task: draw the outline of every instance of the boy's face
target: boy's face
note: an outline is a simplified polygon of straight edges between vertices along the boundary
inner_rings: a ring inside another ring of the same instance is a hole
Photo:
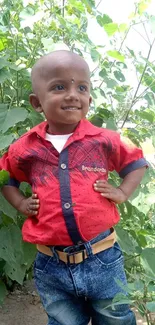
[[[35,106],[35,109],[39,111],[44,113],[49,125],[49,131],[55,131],[65,130],[65,132],[69,132],[76,127],[79,121],[85,117],[88,111],[91,100],[90,93],[90,84],[89,71],[85,62],[81,59],[74,60],[69,57],[65,57],[53,60],[52,60],[45,64],[43,72],[43,76],[38,83],[38,87],[39,87],[37,95],[30,95],[35,97],[35,101],[38,99],[37,106],[35,102]],[[34,108],[34,103],[30,97],[31,103]]]

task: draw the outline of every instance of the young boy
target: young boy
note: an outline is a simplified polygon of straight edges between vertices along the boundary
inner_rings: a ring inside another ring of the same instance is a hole
[[[113,226],[119,222],[119,215],[115,204],[122,203],[128,199],[140,182],[144,174],[147,163],[143,157],[142,151],[133,145],[126,145],[120,138],[119,134],[110,130],[96,127],[85,119],[91,102],[90,91],[90,72],[87,64],[79,55],[66,51],[55,51],[39,59],[32,69],[32,80],[33,92],[30,96],[30,103],[37,112],[43,112],[47,121],[36,126],[11,145],[8,151],[1,159],[1,168],[8,170],[10,174],[10,182],[2,191],[7,200],[18,210],[28,216],[22,228],[23,240],[37,244],[38,252],[35,262],[34,270],[35,282],[43,304],[48,316],[48,325],[87,325],[91,317],[93,325],[136,325],[135,317],[128,305],[120,305],[112,309],[110,305],[114,296],[122,290],[117,283],[118,278],[125,286],[126,280],[121,249],[115,240],[115,234]],[[107,183],[108,171],[116,170],[123,179],[119,187],[115,188]],[[32,198],[26,198],[18,191],[18,186],[23,180],[32,185]]]

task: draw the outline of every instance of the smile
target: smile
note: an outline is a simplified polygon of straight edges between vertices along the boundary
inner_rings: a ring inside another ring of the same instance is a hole
[[[70,106],[66,107],[61,108],[64,110],[71,111],[75,111],[80,109],[82,108],[77,107],[73,107]]]

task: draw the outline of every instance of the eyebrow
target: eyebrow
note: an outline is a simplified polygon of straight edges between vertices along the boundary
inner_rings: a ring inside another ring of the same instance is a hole
[[[61,79],[54,78],[54,79],[49,81],[48,86],[48,88],[51,84],[58,83],[68,83],[72,81],[72,78],[71,80]],[[85,80],[77,80],[77,82],[74,78],[74,83],[84,83],[89,85],[91,83],[89,81]]]

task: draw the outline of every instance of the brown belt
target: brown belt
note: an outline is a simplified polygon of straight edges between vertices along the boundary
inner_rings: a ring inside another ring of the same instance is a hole
[[[85,258],[86,260],[88,256],[87,255],[86,249],[83,250],[78,252],[74,251],[73,253],[68,253],[63,251],[55,250],[60,260],[67,264],[70,263],[76,264],[81,263]],[[112,227],[111,231],[111,234],[105,238],[91,245],[92,251],[92,252],[94,255],[109,248],[113,246],[116,240],[116,234],[114,229]],[[43,253],[46,255],[53,256],[53,254],[52,250],[48,247],[44,245],[37,244],[37,249],[38,251]]]

